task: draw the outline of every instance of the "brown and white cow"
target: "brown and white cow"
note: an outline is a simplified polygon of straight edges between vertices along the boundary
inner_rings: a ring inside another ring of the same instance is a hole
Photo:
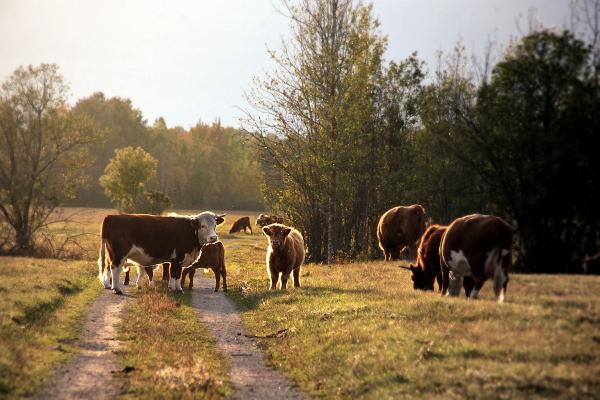
[[[232,226],[229,232],[230,234],[239,232],[243,230],[245,234],[246,233],[246,229],[250,229],[250,234],[253,234],[252,229],[250,223],[250,218],[246,216],[247,217],[242,217],[235,221]]]
[[[100,255],[98,262],[99,266],[99,279],[106,289],[112,288],[115,293],[122,294],[119,283],[119,274],[128,258],[144,267],[166,262],[170,262],[170,271],[169,288],[173,290],[182,291],[180,280],[182,266],[187,266],[195,260],[201,246],[206,243],[218,241],[216,226],[224,222],[224,214],[220,215],[207,211],[194,216],[161,216],[142,214],[131,214],[109,215],[104,218],[102,225]],[[110,261],[111,275],[105,267],[106,252]]]
[[[456,219],[448,228],[442,238],[440,249],[441,266],[443,275],[442,294],[457,296],[463,284],[464,277],[471,277],[475,283],[468,297],[477,298],[485,281],[490,278],[494,280],[494,290],[498,302],[503,302],[508,281],[508,269],[511,265],[513,229],[503,220],[498,217],[490,215],[473,214]]]
[[[382,215],[377,226],[377,237],[379,242],[379,246],[384,253],[385,261],[399,260],[401,252],[408,248],[410,257],[414,257],[417,242],[426,229],[426,214],[424,208],[420,205],[412,205],[410,206],[398,206],[389,210]]]
[[[215,292],[218,292],[221,277],[223,281],[223,291],[227,292],[226,269],[224,258],[224,247],[222,242],[218,241],[217,242],[204,244],[201,248],[199,257],[189,266],[183,269],[181,277],[181,285],[185,287],[185,282],[186,276],[189,276],[189,289],[193,289],[193,279],[197,268],[211,268],[215,275]]]

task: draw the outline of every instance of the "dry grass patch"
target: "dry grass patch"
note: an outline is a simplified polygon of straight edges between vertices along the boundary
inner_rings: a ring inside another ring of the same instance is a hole
[[[216,344],[203,325],[199,323],[196,311],[191,308],[191,298],[189,293],[182,295],[171,294],[162,282],[158,282],[156,288],[144,289],[134,294],[138,300],[128,304],[123,322],[119,326],[120,338],[124,343],[123,350],[118,354],[123,370],[128,372],[128,388],[123,397],[127,398],[164,399],[219,399],[227,397],[230,392],[227,375],[228,365],[216,348]]]
[[[70,261],[24,258],[2,257],[0,261],[0,398],[20,398],[32,395],[56,366],[76,354],[78,350],[73,346],[80,333],[88,307],[101,292],[100,286],[95,278],[97,272],[95,263],[84,261]]]

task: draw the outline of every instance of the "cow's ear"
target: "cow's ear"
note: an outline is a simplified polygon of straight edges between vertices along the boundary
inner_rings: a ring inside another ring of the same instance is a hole
[[[223,217],[228,214],[225,213],[221,215],[216,215],[215,218],[216,224],[218,225],[222,224],[225,220]]]
[[[262,229],[262,230],[265,235],[270,237],[272,233],[272,232],[269,226],[264,226]]]
[[[412,271],[416,270],[418,268],[411,263],[408,268],[409,269]]]
[[[291,232],[291,228],[286,228],[282,230],[283,237],[285,237]]]

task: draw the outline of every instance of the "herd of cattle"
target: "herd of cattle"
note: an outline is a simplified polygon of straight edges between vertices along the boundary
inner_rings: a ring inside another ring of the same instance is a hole
[[[507,270],[511,264],[511,256],[513,230],[506,222],[496,216],[476,214],[460,217],[447,226],[427,225],[426,211],[419,205],[393,207],[382,215],[377,226],[377,237],[386,261],[397,261],[405,251],[411,259],[416,257],[416,265],[400,266],[411,271],[414,289],[433,290],[435,281],[443,295],[457,296],[463,287],[467,296],[477,298],[485,280],[493,279],[494,291],[499,302],[503,301],[508,280]],[[121,295],[119,279],[121,269],[126,271],[124,284],[129,284],[129,260],[138,266],[137,286],[139,287],[144,274],[148,276],[149,285],[153,285],[153,270],[158,265],[163,265],[163,279],[168,280],[170,289],[180,292],[189,276],[189,288],[193,288],[193,277],[197,268],[211,268],[215,275],[215,291],[219,290],[222,278],[223,290],[227,291],[226,270],[223,244],[218,239],[216,227],[224,222],[224,215],[206,211],[194,216],[129,214],[109,215],[103,219],[99,263],[99,278],[105,287]],[[282,289],[286,289],[290,274],[294,279],[294,287],[300,287],[299,275],[305,256],[304,239],[299,231],[284,224],[280,216],[261,214],[256,221],[268,239],[266,261],[271,289],[275,289],[280,279]],[[233,224],[229,233],[252,231],[249,217],[242,217]]]

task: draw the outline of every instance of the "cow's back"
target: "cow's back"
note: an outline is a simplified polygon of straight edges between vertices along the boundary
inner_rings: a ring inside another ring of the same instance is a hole
[[[447,229],[447,226],[433,225],[426,229],[420,240],[417,257],[417,265],[421,267],[424,270],[439,270],[440,254],[440,247],[443,235]]]
[[[288,251],[292,254],[293,263],[292,267],[296,268],[301,265],[304,261],[305,256],[304,245],[304,241],[302,236],[300,232],[293,228],[285,242],[289,241],[289,246]]]
[[[404,242],[404,244],[415,243],[421,236],[426,228],[426,217],[424,208],[420,205],[413,205],[409,206],[398,206],[391,209],[384,213],[380,219],[378,226],[378,239],[382,242],[388,242],[395,243]]]

